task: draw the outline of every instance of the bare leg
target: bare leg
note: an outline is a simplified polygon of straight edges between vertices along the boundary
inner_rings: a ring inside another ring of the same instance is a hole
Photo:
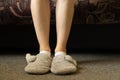
[[[57,25],[56,23],[57,31],[57,44],[55,50],[55,56],[52,61],[51,68],[51,72],[55,74],[66,74],[73,73],[77,71],[77,64],[75,60],[70,56],[69,55],[65,55],[66,53],[66,48],[67,42],[69,35],[71,27],[72,20],[74,11],[74,0],[57,0],[56,9],[56,19]]]
[[[49,39],[49,33],[50,17],[50,9],[49,0],[31,0],[31,10],[33,21],[35,28],[39,44],[40,44],[40,53],[36,56],[30,56],[30,55],[29,53],[26,57],[26,61],[27,59],[28,64],[25,68],[25,70],[24,68],[25,72],[35,74],[43,74],[49,72],[51,63],[51,59],[50,56],[47,55],[50,54]],[[42,51],[43,50],[45,51]]]
[[[74,11],[74,0],[57,0],[56,5],[56,18],[57,26],[56,24],[57,28],[57,44],[55,50],[55,52],[62,51],[66,52],[66,48],[67,42],[69,35],[71,27],[72,20]]]
[[[31,11],[32,15],[35,28],[39,44],[40,44],[40,50],[43,50],[50,51],[49,40],[49,33],[50,19],[50,7],[49,0],[31,0]]]

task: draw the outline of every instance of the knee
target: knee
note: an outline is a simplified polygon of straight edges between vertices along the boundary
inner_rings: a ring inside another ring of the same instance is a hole
[[[56,0],[59,2],[66,3],[64,2],[70,3],[74,3],[75,0]]]
[[[54,2],[54,6],[56,6],[56,3],[59,2],[71,4],[77,5],[79,1],[80,0],[51,0]]]
[[[71,3],[75,4],[79,1],[77,0],[51,0],[55,2],[55,3],[60,2],[65,3],[65,2],[69,3],[73,4]]]

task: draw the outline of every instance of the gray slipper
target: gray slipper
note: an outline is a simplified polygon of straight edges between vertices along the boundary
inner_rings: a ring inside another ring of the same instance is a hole
[[[33,60],[31,61],[28,59],[28,65],[25,68],[24,70],[25,70],[25,72],[27,72],[27,73],[32,73],[32,74],[43,74],[49,72],[50,69],[50,66],[51,66],[51,61],[52,60],[51,57],[46,54],[39,54],[36,56],[36,58],[33,57]],[[32,62],[32,61],[34,61]],[[29,55],[28,55],[29,56]]]
[[[70,56],[68,55],[61,55],[59,56],[55,56],[53,59],[51,67],[51,72],[53,72],[55,74],[68,74],[73,73],[77,71],[77,64],[75,60]]]
[[[38,56],[32,55],[29,53],[27,53],[25,59],[26,57],[26,60],[28,64],[35,61],[37,57]]]

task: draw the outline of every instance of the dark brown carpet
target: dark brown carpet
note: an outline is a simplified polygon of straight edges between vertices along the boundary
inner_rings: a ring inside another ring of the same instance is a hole
[[[116,55],[112,55],[106,54],[107,55],[101,54],[90,54],[76,53],[72,54],[74,53],[70,54],[78,61],[78,69],[77,73],[69,75],[54,75],[53,73],[49,73],[42,75],[31,75],[24,72],[24,68],[26,64],[25,57],[25,55],[24,54],[18,55],[10,55],[6,54],[4,55],[0,55],[0,80],[120,80],[120,55],[114,54]]]

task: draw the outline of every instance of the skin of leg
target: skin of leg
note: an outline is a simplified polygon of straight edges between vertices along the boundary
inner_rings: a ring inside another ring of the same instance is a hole
[[[55,52],[62,51],[66,52],[66,48],[67,42],[69,35],[71,27],[73,15],[74,13],[74,0],[57,0],[56,5],[56,27],[57,31],[56,29],[57,33],[57,44],[55,50]]]
[[[49,0],[31,0],[31,12],[32,16],[35,29],[39,44],[40,44],[40,50],[45,50],[50,51],[49,40],[49,33],[50,19],[50,4]]]

